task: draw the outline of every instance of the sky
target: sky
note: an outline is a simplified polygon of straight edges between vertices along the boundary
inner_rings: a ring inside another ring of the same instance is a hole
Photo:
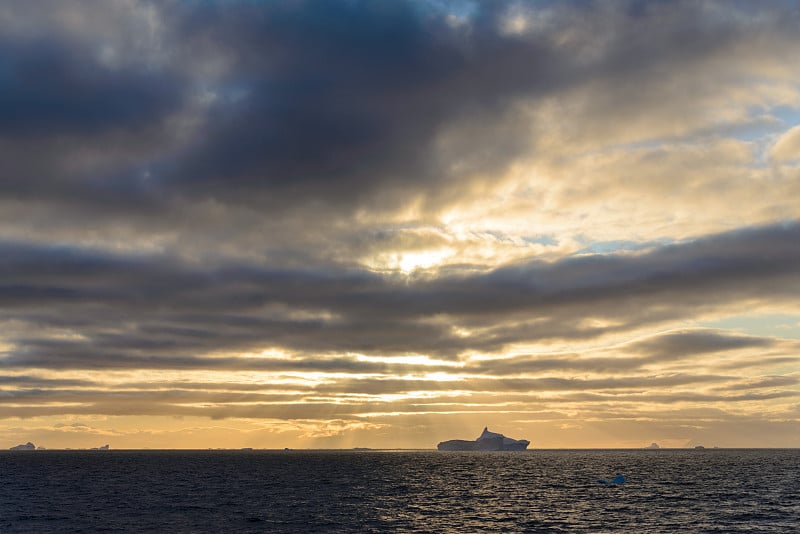
[[[445,439],[475,439],[485,426],[538,448],[645,447],[800,447],[800,9],[795,1],[473,1],[39,0],[0,3],[0,449],[31,441],[42,447],[183,448],[432,448]]]

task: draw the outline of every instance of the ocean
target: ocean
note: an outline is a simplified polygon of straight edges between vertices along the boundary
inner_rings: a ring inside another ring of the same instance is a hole
[[[800,524],[800,449],[743,449],[663,450],[535,450],[519,452],[355,451],[71,451],[0,452],[0,533],[92,532],[258,532],[301,533],[324,532],[424,532],[447,533],[493,532],[721,532],[797,532]],[[623,485],[601,485],[597,479],[611,479],[619,472],[627,478]]]

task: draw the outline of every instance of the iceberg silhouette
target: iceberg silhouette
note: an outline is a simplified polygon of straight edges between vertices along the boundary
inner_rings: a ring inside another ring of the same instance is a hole
[[[486,426],[480,436],[475,441],[463,440],[451,440],[440,442],[437,446],[438,450],[447,451],[518,451],[525,450],[530,443],[528,440],[516,440],[505,436],[501,434],[489,431]]]
[[[17,451],[26,450],[36,450],[36,448],[34,444],[30,442],[25,443],[27,444],[22,444],[15,446],[11,447],[9,450]]]

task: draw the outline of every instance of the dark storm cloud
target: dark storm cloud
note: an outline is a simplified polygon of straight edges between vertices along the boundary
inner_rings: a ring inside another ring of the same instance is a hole
[[[109,47],[109,39],[99,35],[95,40],[89,30],[81,35],[67,35],[55,22],[47,27],[47,16],[34,17],[34,22],[22,22],[21,28],[7,27],[0,41],[0,156],[4,161],[3,178],[0,182],[0,199],[29,202],[28,210],[39,208],[38,203],[47,203],[49,212],[59,215],[61,209],[71,211],[78,207],[77,220],[108,216],[112,210],[117,216],[142,210],[146,205],[163,203],[149,194],[142,180],[142,170],[158,148],[153,141],[169,145],[168,119],[180,111],[191,94],[184,73],[170,65],[147,63],[136,57],[128,61],[103,60],[103,49]],[[65,19],[83,20],[91,15],[78,10],[64,15]]]
[[[652,79],[654,64],[670,70],[682,64],[697,64],[724,51],[743,37],[768,31],[778,35],[794,31],[790,24],[744,26],[734,18],[703,17],[704,6],[683,2],[670,11],[667,24],[660,8],[627,10],[624,1],[611,10],[590,3],[552,7],[550,25],[515,34],[504,31],[505,20],[516,5],[511,2],[482,2],[470,5],[473,11],[462,26],[448,21],[448,14],[414,2],[302,2],[204,4],[181,14],[177,32],[181,39],[210,54],[222,54],[229,60],[228,69],[213,88],[218,97],[207,114],[207,132],[178,157],[158,168],[165,187],[188,193],[282,209],[286,200],[299,203],[313,200],[328,204],[360,204],[377,198],[397,203],[423,191],[432,192],[431,203],[454,195],[444,188],[466,187],[470,175],[479,172],[500,173],[532,145],[530,118],[513,110],[516,104],[562,92],[587,83],[605,83],[604,104],[595,114],[616,114],[636,100],[649,107],[641,95],[629,94],[630,88]],[[564,44],[563,33],[578,30],[578,41]],[[592,41],[599,31],[606,37],[602,44]],[[617,93],[629,95],[625,102],[612,98]],[[453,166],[459,167],[458,177],[450,174]]]
[[[723,234],[638,255],[573,258],[549,264],[531,263],[497,269],[486,274],[457,275],[417,280],[394,280],[359,270],[273,271],[255,267],[205,267],[167,255],[114,255],[93,250],[8,243],[0,245],[0,319],[17,321],[5,334],[12,347],[5,352],[4,365],[66,368],[70,366],[133,367],[202,368],[205,361],[211,368],[302,367],[298,362],[245,362],[236,358],[199,359],[214,353],[279,348],[299,354],[357,352],[376,354],[431,354],[454,358],[464,351],[497,351],[512,343],[551,339],[583,339],[629,328],[693,316],[700,310],[711,311],[742,299],[796,302],[800,264],[800,224],[788,224]],[[758,338],[723,335],[706,330],[665,334],[630,346],[631,353],[643,352],[643,363],[740,348],[767,349],[771,342]],[[381,366],[347,359],[330,360],[311,358],[310,368],[329,367],[367,372]],[[587,331],[579,326],[583,319],[608,319],[616,325]],[[474,335],[464,336],[452,330],[453,325],[475,329]],[[49,332],[70,331],[71,338],[53,336]]]
[[[181,103],[183,85],[174,72],[166,72],[142,67],[114,68],[101,63],[95,51],[84,45],[48,39],[14,41],[7,38],[0,39],[0,136],[98,135],[109,129],[132,128],[159,121]]]
[[[701,61],[723,51],[741,36],[780,35],[795,30],[776,4],[772,14],[744,25],[737,17],[708,17],[700,3],[679,3],[666,15],[658,7],[632,8],[633,4],[566,4],[550,6],[549,23],[517,34],[502,29],[515,2],[454,3],[450,9],[464,18],[453,23],[452,14],[422,2],[309,1],[289,2],[195,2],[117,6],[121,13],[151,10],[159,29],[148,49],[124,48],[143,31],[138,26],[118,27],[117,62],[102,59],[110,35],[85,31],[78,38],[63,32],[64,22],[43,17],[38,33],[11,32],[0,41],[0,128],[3,134],[5,163],[26,179],[5,178],[4,194],[14,198],[27,190],[29,198],[81,205],[81,218],[106,217],[109,202],[120,215],[151,205],[168,222],[175,199],[210,199],[280,211],[311,201],[332,207],[334,217],[346,217],[352,207],[398,206],[423,192],[432,205],[462,194],[474,173],[500,173],[532,145],[530,120],[513,106],[598,80],[610,85],[604,92],[612,96],[651,77],[656,64],[665,68]],[[127,138],[105,154],[100,151],[91,158],[105,160],[103,166],[73,169],[75,153],[92,153],[91,145],[107,146],[109,131],[126,131]],[[76,3],[64,20],[89,19],[91,4]],[[618,103],[608,100],[597,113],[617,113]],[[19,145],[36,134],[36,158],[31,147]],[[84,146],[69,144],[78,136]],[[737,6],[748,16],[748,6]]]
[[[435,177],[434,139],[444,122],[470,116],[479,117],[502,112],[516,97],[553,90],[561,84],[558,56],[545,39],[517,39],[500,36],[496,25],[504,4],[482,4],[470,30],[448,26],[443,14],[429,11],[411,2],[358,2],[278,2],[266,4],[212,4],[187,14],[179,28],[183,37],[209,47],[221,46],[232,61],[228,74],[215,86],[221,97],[209,112],[209,133],[172,168],[165,169],[168,182],[224,197],[242,191],[250,196],[256,191],[350,202],[364,193],[386,186],[400,190]],[[511,138],[492,145],[499,153],[490,164],[496,165],[521,148]]]
[[[83,204],[83,217],[103,216],[105,203],[113,202],[118,213],[133,211],[152,196],[210,198],[282,209],[309,199],[335,204],[352,202],[386,187],[395,192],[417,189],[440,171],[434,152],[435,138],[446,121],[500,113],[517,97],[557,86],[558,64],[555,51],[543,40],[508,39],[497,33],[497,17],[504,4],[485,5],[468,34],[447,24],[444,15],[414,2],[214,2],[141,5],[141,10],[151,9],[164,27],[147,51],[159,61],[142,61],[124,47],[141,27],[120,27],[122,45],[100,32],[74,36],[64,31],[65,21],[33,16],[0,41],[0,148],[12,172],[1,187],[5,196]],[[109,132],[125,132],[128,149],[117,147],[114,154],[92,154],[92,159],[107,159],[100,168],[75,168],[74,155],[92,152],[91,144],[107,145]],[[476,163],[477,167],[502,165],[521,148],[513,139],[484,138],[475,141],[490,144],[494,155]],[[88,19],[91,4],[77,4],[62,19]],[[109,42],[117,45],[117,62],[102,59]],[[181,112],[189,126],[180,133],[173,132]],[[25,25],[40,26],[36,32],[26,32]],[[162,141],[159,146],[147,145],[152,138]]]

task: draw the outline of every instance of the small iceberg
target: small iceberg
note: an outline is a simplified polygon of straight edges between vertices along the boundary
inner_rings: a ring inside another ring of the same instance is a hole
[[[598,479],[597,483],[604,485],[620,485],[626,483],[626,478],[621,474],[617,474],[614,478],[610,480],[604,479]]]
[[[36,450],[36,448],[34,444],[30,442],[25,443],[27,444],[22,444],[15,446],[12,447],[8,450],[17,451],[31,451]]]
[[[649,445],[650,446],[644,447],[647,449],[660,449],[660,446],[656,443],[654,442]]]

